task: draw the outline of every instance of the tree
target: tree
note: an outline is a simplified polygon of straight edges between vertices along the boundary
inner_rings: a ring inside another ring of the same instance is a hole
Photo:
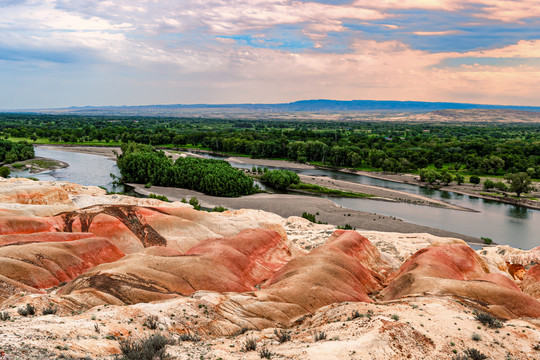
[[[1,167],[0,168],[0,176],[4,178],[6,178],[10,175],[10,171],[9,168],[3,166]]]
[[[469,180],[469,181],[471,184],[475,184],[475,185],[480,183],[480,178],[476,175],[472,175]]]
[[[420,170],[420,177],[421,181],[423,181],[427,182],[431,184],[437,180],[439,177],[440,179],[440,174],[437,172],[431,169],[427,169],[425,168]]]
[[[463,175],[458,173],[459,174],[456,174],[454,179],[458,185],[461,185],[465,180],[464,176]]]
[[[524,172],[519,172],[521,173],[509,174],[505,175],[505,179],[509,182],[510,191],[515,192],[519,198],[521,193],[526,193],[534,190],[534,186],[532,186],[531,178],[528,174]]]
[[[441,181],[446,185],[448,185],[452,180],[453,179],[451,174],[446,170],[443,170],[441,173]]]
[[[494,188],[494,182],[492,180],[488,179],[486,179],[483,184],[483,189],[485,190],[489,190],[493,188]]]

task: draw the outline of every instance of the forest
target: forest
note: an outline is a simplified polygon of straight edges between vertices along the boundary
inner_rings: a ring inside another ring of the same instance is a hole
[[[10,164],[19,161],[30,159],[34,157],[34,149],[32,144],[23,141],[21,142],[15,142],[7,140],[0,140],[0,162],[3,162],[5,164]]]
[[[445,169],[479,175],[501,175],[523,172],[536,179],[540,178],[540,124],[440,123],[419,124],[387,122],[281,120],[239,120],[192,118],[91,116],[12,114],[0,114],[0,135],[5,139],[25,139],[38,143],[65,143],[99,145],[119,145],[123,143],[133,142],[161,147],[192,148],[204,149],[223,153],[263,158],[284,159],[336,167],[347,167],[388,172],[417,172],[422,168]]]
[[[155,150],[151,145],[143,145],[130,142],[122,145],[122,154],[117,156],[117,162],[122,178],[122,182],[129,183],[138,183],[142,184],[185,188],[216,196],[233,197],[252,194],[256,190],[253,186],[253,180],[242,172],[234,168],[228,163],[222,160],[203,159],[190,157],[180,157],[174,162],[161,151]]]

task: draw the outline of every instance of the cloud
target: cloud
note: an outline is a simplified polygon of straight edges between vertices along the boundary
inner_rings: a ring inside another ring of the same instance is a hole
[[[419,36],[437,36],[452,35],[460,33],[460,31],[456,30],[449,30],[445,31],[416,31],[412,33]]]
[[[21,1],[2,1],[2,16],[0,20],[0,73],[7,87],[20,89],[16,94],[34,91],[31,84],[41,81],[45,89],[49,83],[62,84],[56,97],[70,105],[114,103],[121,104],[184,102],[271,102],[310,98],[432,100],[465,101],[532,103],[539,78],[539,64],[531,59],[540,58],[540,40],[535,38],[537,26],[529,19],[540,12],[536,1],[440,0],[359,0],[343,5],[291,0],[162,0],[158,1],[142,0],[35,0]],[[87,90],[84,94],[92,98],[76,101],[73,79]],[[5,91],[0,107],[14,107],[1,104],[20,99]],[[31,98],[53,100],[36,92]]]

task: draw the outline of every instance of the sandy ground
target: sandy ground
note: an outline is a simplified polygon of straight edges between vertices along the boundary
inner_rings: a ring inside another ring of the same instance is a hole
[[[316,219],[320,222],[341,226],[348,224],[358,229],[390,232],[409,233],[429,233],[437,236],[459,238],[464,240],[473,245],[483,245],[483,241],[474,237],[443,230],[406,222],[398,218],[349,209],[341,207],[327,199],[311,196],[284,194],[258,194],[234,198],[216,197],[185,189],[154,186],[147,188],[139,184],[127,184],[133,187],[136,192],[142,195],[147,195],[152,193],[166,196],[170,201],[178,201],[183,198],[188,199],[196,197],[203,207],[212,208],[216,206],[223,206],[229,209],[240,209],[245,208],[258,209],[274,213],[284,217],[301,216],[304,211],[316,215]]]
[[[62,145],[35,145],[46,149],[57,150],[89,154],[104,156],[112,160],[116,160],[115,151],[120,152],[120,147],[112,147],[90,146],[84,146]]]
[[[406,202],[419,205],[423,205],[441,207],[457,210],[472,211],[472,210],[429,198],[425,196],[417,195],[370,185],[361,184],[345,181],[331,179],[323,177],[300,175],[301,182],[319,185],[327,188],[360,193],[364,193],[392,201]]]

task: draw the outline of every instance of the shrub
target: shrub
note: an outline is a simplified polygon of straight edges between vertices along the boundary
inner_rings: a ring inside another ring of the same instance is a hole
[[[194,197],[189,200],[189,204],[192,205],[195,210],[200,210],[201,208],[201,206],[197,198],[195,197]]]
[[[488,190],[494,188],[494,182],[492,180],[488,179],[486,179],[483,184],[483,188],[484,190]]]
[[[509,189],[507,185],[503,182],[501,181],[499,181],[494,183],[494,188],[500,191],[508,191]]]
[[[352,319],[360,318],[363,317],[363,314],[360,314],[358,310],[354,310],[352,313],[351,318]]]
[[[479,312],[475,310],[474,313],[476,321],[477,320],[481,322],[482,324],[491,328],[500,328],[504,325],[500,321],[495,318],[487,313]]]
[[[202,339],[201,338],[199,335],[195,334],[186,333],[184,334],[180,334],[179,339],[179,341],[185,342],[184,341],[194,342],[198,342]]]
[[[309,220],[311,222],[315,223],[317,222],[315,217],[316,216],[310,213],[304,212],[303,211],[302,218]]]
[[[327,337],[326,333],[323,331],[318,331],[313,334],[314,341],[318,341],[325,340]]]
[[[244,352],[255,351],[257,346],[257,344],[256,339],[252,338],[248,338],[244,344],[242,348],[242,349]]]
[[[289,341],[291,338],[290,332],[282,330],[279,330],[279,332],[276,328],[274,331],[275,336],[276,334],[276,339],[277,339],[279,343],[283,343]]]
[[[166,196],[162,195],[158,195],[153,193],[151,193],[147,196],[150,198],[159,200],[169,202],[169,200]]]
[[[475,333],[473,333],[471,337],[471,339],[478,342],[479,341],[481,341],[481,336],[479,334]]]
[[[347,223],[348,224],[343,225],[345,226],[339,226],[338,224],[338,229],[349,230],[355,230],[355,228],[351,226],[351,225]]]
[[[472,175],[469,180],[470,183],[473,184],[479,184],[481,180],[480,179],[477,175]]]
[[[6,321],[10,319],[11,317],[9,313],[7,312],[1,312],[0,315],[0,320],[2,321]]]
[[[4,166],[1,167],[0,168],[0,177],[6,178],[10,175],[10,171],[9,168],[8,168]]]
[[[120,360],[152,360],[157,359],[161,360],[169,358],[168,357],[165,351],[166,346],[172,343],[171,340],[164,336],[159,334],[154,334],[137,341],[138,340],[127,339],[120,342],[120,349],[122,353]]]
[[[35,315],[35,308],[34,306],[30,304],[26,304],[26,307],[23,307],[18,309],[18,313],[22,316],[31,316]]]
[[[270,360],[273,354],[273,353],[268,350],[269,349],[264,348],[263,347],[259,353],[261,359],[265,358]]]
[[[211,212],[223,212],[228,210],[228,209],[222,206],[217,206],[212,209],[211,208]]]
[[[153,316],[148,316],[143,324],[143,326],[145,326],[152,330],[154,330],[158,328],[159,324],[159,320],[157,316],[151,315]]]
[[[58,309],[57,308],[50,305],[49,307],[42,310],[42,313],[43,315],[56,314]]]
[[[481,238],[484,242],[484,243],[488,245],[492,244],[492,242],[493,242],[491,238],[485,237],[481,237]]]
[[[476,349],[474,348],[470,348],[464,351],[465,355],[459,355],[452,358],[454,360],[484,360],[489,358],[488,356],[482,353]]]

